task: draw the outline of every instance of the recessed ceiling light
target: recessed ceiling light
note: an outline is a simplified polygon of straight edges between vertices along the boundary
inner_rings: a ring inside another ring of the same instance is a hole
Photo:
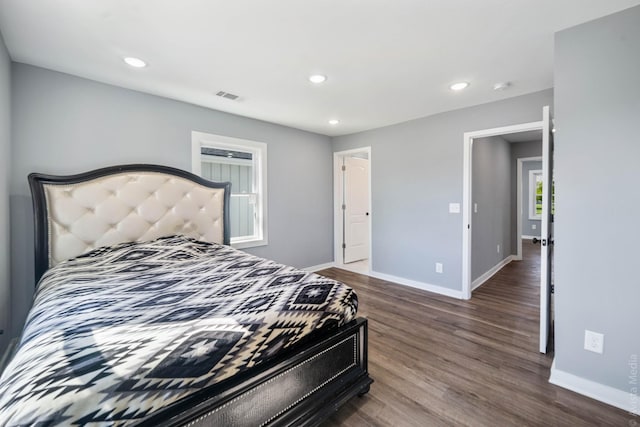
[[[328,123],[331,125],[338,125],[340,123],[339,120],[335,119],[330,119]]]
[[[323,75],[317,74],[313,75],[312,74],[309,78],[309,81],[316,84],[322,83],[326,81],[327,77]]]
[[[508,89],[511,85],[511,83],[509,82],[500,82],[494,84],[493,89],[497,91],[502,91]]]
[[[130,66],[136,68],[142,68],[146,67],[147,63],[141,59],[134,57],[124,57],[124,62]]]
[[[470,83],[466,82],[458,82],[450,85],[449,88],[454,91],[459,91],[464,89],[468,87]]]

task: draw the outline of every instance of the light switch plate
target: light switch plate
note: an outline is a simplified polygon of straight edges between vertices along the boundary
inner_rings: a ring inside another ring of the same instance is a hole
[[[450,203],[449,206],[449,213],[460,213],[460,203]]]

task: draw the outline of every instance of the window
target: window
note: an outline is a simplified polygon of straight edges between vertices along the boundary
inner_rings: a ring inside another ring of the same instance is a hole
[[[230,209],[231,241],[232,247],[243,248],[267,245],[267,204],[266,181],[267,147],[265,143],[203,133],[193,131],[192,136],[192,169],[194,173],[212,181],[221,182],[231,182]]]
[[[542,197],[543,187],[542,170],[529,170],[529,220],[540,220],[542,217]],[[555,183],[552,181],[552,187],[551,214],[555,215]]]
[[[542,195],[543,191],[542,170],[530,170],[529,173],[529,192],[530,196],[529,201],[529,219],[541,219],[542,211]]]
[[[542,189],[543,185],[542,174],[542,170],[529,170],[529,219],[534,220],[540,220],[542,213]]]

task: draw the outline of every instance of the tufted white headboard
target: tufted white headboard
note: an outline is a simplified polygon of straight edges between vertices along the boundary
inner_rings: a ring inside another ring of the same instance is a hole
[[[230,238],[229,213],[230,183],[214,183],[185,171],[164,166],[150,165],[125,165],[105,168],[72,176],[56,176],[31,173],[29,179],[34,206],[35,225],[36,282],[46,270],[62,261],[75,257],[99,247],[126,242],[150,240],[167,235],[180,234],[209,242],[229,244]]]

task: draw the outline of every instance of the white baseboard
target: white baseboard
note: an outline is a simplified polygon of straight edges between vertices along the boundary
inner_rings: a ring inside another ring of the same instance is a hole
[[[523,239],[532,240],[534,238],[538,238],[539,240],[540,236],[524,235],[522,235],[521,238]]]
[[[412,287],[443,295],[459,299],[464,299],[461,291],[448,288],[423,282],[416,281],[396,276],[374,271],[370,271],[369,273],[359,273],[362,274],[403,285]],[[306,271],[313,272],[332,267],[345,268],[344,265],[338,265],[334,262],[322,264],[301,269]]]
[[[325,269],[330,268],[335,266],[335,262],[328,262],[330,263],[326,263],[313,266],[307,267],[300,269],[302,270],[310,272],[314,272]]]
[[[595,382],[555,368],[555,358],[551,366],[549,382],[553,384],[591,398],[627,411],[630,414],[640,415],[640,397],[636,392],[634,397],[631,390],[625,391]]]
[[[474,290],[483,284],[498,272],[505,266],[515,259],[517,257],[513,255],[509,255],[489,270],[472,282],[472,291]]]
[[[392,282],[403,285],[420,289],[439,294],[459,299],[464,299],[461,291],[427,283],[404,278],[387,274],[374,271],[370,271],[369,276]]]
[[[367,269],[365,272],[362,268],[355,267],[355,268],[350,266],[349,264],[341,264],[335,263],[334,267],[341,269],[359,274],[366,275],[370,275],[370,273]]]

